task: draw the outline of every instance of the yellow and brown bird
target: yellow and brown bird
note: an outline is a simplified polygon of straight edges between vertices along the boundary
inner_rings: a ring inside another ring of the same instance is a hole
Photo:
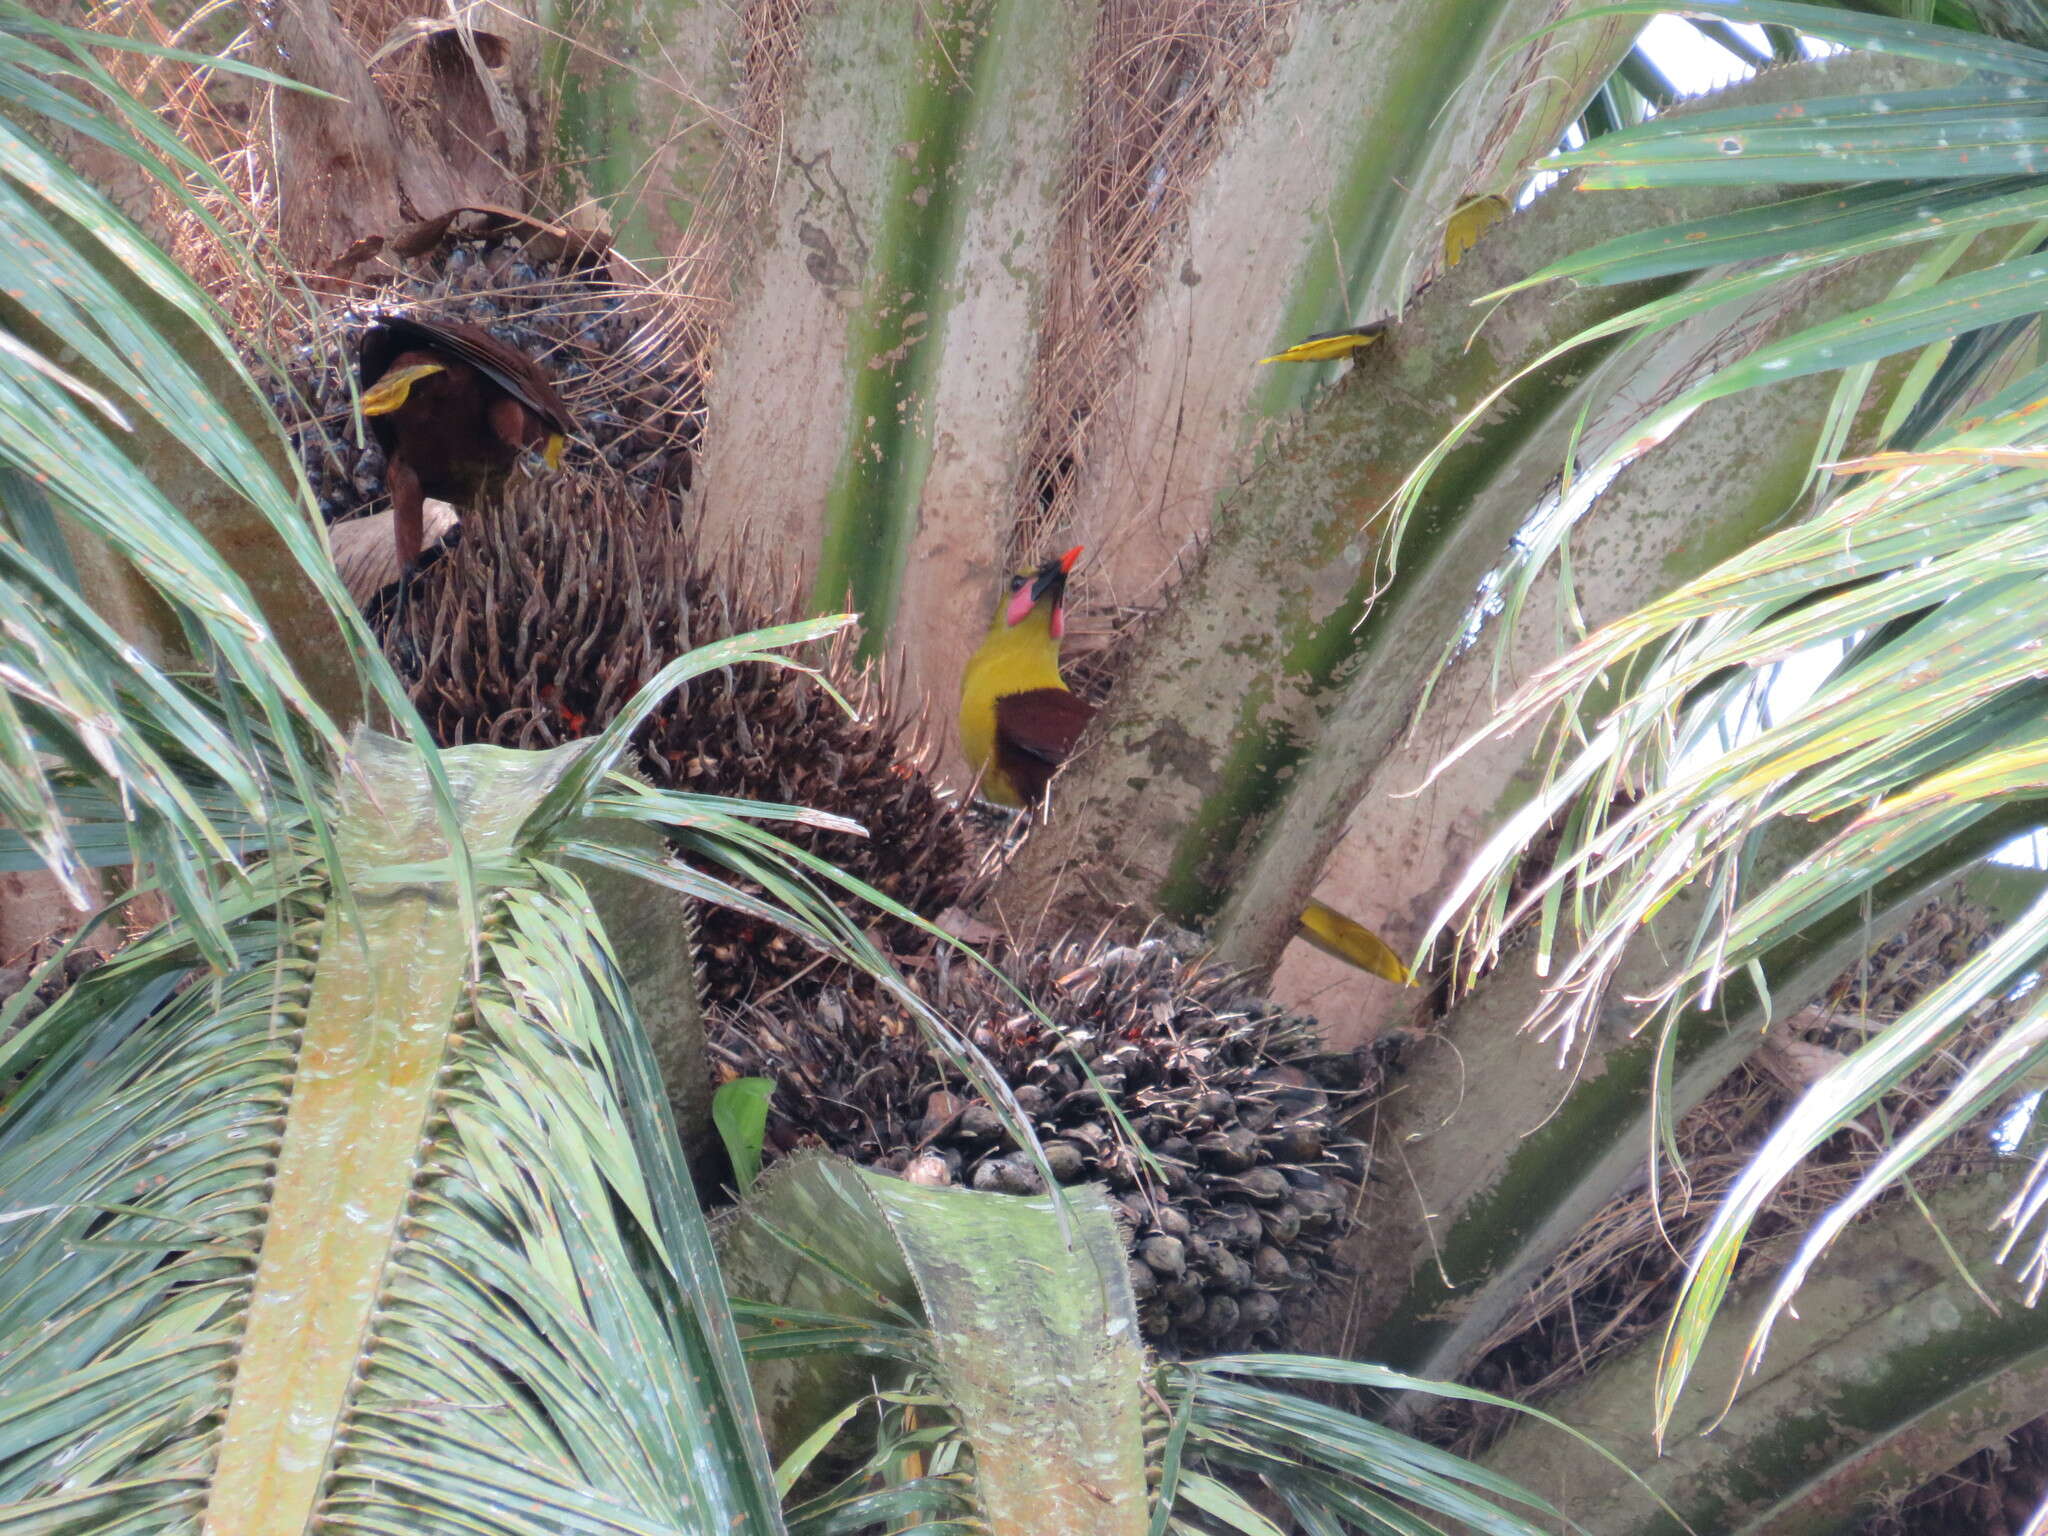
[[[987,633],[965,669],[958,719],[961,743],[984,797],[1002,806],[1021,809],[1042,804],[1052,776],[1071,753],[1094,712],[1092,706],[1071,692],[1060,673],[1060,649],[1065,630],[1065,587],[1082,550],[1077,546],[1029,571],[1012,574],[999,598]],[[1298,921],[1297,936],[1319,949],[1372,974],[1406,985],[1412,979],[1406,965],[1379,936],[1324,903],[1312,899]]]
[[[1031,571],[1011,575],[984,640],[969,661],[963,680],[959,725],[963,749],[979,775],[982,795],[1000,805],[1018,809],[1039,803],[1054,772],[1068,756],[1094,711],[1067,688],[1059,669],[1060,644],[1064,634],[1064,596],[1067,579],[1082,550],[1079,546]]]
[[[566,436],[576,430],[575,420],[533,358],[468,324],[387,316],[366,330],[359,355],[360,406],[386,458],[385,486],[392,499],[394,539],[401,572],[408,578],[422,550],[422,504],[428,496],[464,507],[501,492],[522,451],[540,448],[550,468],[556,467]]]

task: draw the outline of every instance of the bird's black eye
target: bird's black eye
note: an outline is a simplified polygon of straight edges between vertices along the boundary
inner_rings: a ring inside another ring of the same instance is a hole
[[[1022,589],[1029,578],[1022,574],[1013,574],[1009,580],[1009,590],[1013,593]]]

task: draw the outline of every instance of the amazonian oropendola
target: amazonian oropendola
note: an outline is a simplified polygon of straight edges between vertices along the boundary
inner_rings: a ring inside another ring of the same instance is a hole
[[[359,356],[360,406],[386,458],[385,484],[393,503],[393,532],[401,575],[401,607],[422,548],[422,502],[430,496],[465,508],[500,493],[522,451],[540,447],[550,469],[558,464],[565,437],[577,429],[572,416],[535,360],[473,325],[387,315],[365,331]]]

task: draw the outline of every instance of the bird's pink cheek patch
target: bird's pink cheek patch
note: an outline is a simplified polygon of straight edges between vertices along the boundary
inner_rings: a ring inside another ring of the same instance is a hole
[[[1064,633],[1064,609],[1062,604],[1055,604],[1050,614],[1050,635],[1056,640],[1062,638]]]
[[[1031,610],[1033,603],[1031,584],[1026,584],[1013,595],[1005,611],[1006,624],[1013,627],[1022,621]],[[1058,622],[1056,614],[1054,623]]]

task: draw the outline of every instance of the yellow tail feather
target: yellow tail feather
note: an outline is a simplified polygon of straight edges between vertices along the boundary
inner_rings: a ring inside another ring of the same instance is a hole
[[[1413,975],[1397,954],[1382,939],[1359,923],[1312,898],[1298,920],[1297,935],[1316,948],[1371,974],[1404,985],[1413,985]]]
[[[424,377],[444,371],[444,365],[437,363],[411,365],[385,374],[359,398],[362,416],[368,417],[393,413],[405,405],[412,385]]]

